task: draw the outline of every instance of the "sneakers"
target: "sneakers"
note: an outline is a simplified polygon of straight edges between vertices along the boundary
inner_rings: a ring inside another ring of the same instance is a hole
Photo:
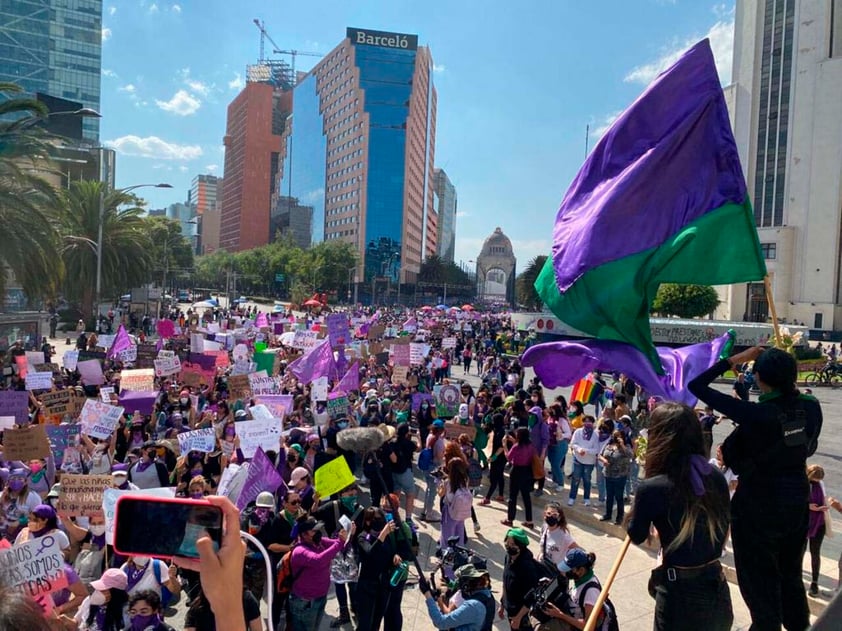
[[[480,505],[485,506],[489,505],[490,504],[490,500],[486,498],[485,498],[480,501]]]
[[[535,497],[539,497],[543,495],[544,491],[540,489],[533,491],[533,496]]]
[[[809,591],[809,595],[814,597],[819,595],[819,591],[817,583],[814,582],[810,584]]]
[[[575,499],[569,498],[567,504],[569,506],[573,506],[575,503]]]
[[[609,515],[604,515],[598,519],[601,522],[607,522],[611,520],[611,516]]]
[[[586,499],[584,502],[583,501],[585,507],[590,507],[591,505],[591,501]]]
[[[473,530],[475,534],[480,532],[481,531],[481,527],[480,523],[475,521],[474,523],[473,521]]]

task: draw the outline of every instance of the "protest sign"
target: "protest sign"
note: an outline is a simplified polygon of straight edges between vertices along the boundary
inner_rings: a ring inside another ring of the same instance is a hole
[[[326,401],[327,399],[329,383],[328,377],[322,376],[315,379],[311,382],[311,401]]]
[[[244,375],[254,372],[256,367],[255,363],[247,359],[240,359],[235,361],[233,366],[231,369],[230,374],[235,376]]]
[[[445,422],[445,438],[448,440],[457,441],[461,434],[467,434],[472,443],[476,433],[476,427],[472,425],[463,425],[459,423],[449,422]]]
[[[25,387],[27,391],[40,390],[50,390],[53,385],[53,376],[52,372],[40,372],[28,371],[25,380]]]
[[[410,354],[411,348],[409,345],[401,344],[392,344],[391,349],[390,356],[394,366],[402,366],[409,367],[411,362]]]
[[[114,520],[116,509],[116,503],[120,496],[129,494],[142,495],[149,495],[156,497],[171,498],[175,496],[175,488],[167,488],[158,487],[154,488],[137,490],[122,490],[114,488],[106,488],[102,495],[102,510],[105,516],[106,530],[105,536],[107,544],[113,545]]]
[[[356,479],[349,467],[345,458],[340,456],[324,464],[317,469],[316,468],[314,481],[316,490],[320,497],[326,498],[338,492],[354,483]]]
[[[100,396],[101,400],[105,403],[109,403],[110,405],[111,400],[111,396],[114,392],[114,387],[108,386],[102,386],[100,389]]]
[[[78,410],[76,402],[76,398],[72,390],[61,390],[42,393],[37,397],[43,404],[43,410],[46,415],[56,422],[60,422],[65,415],[75,416]]]
[[[461,400],[459,388],[453,385],[434,386],[434,394],[436,398],[436,409],[438,417],[454,417],[458,412],[459,405]]]
[[[384,366],[388,364],[389,358],[389,352],[381,352],[376,354],[375,355],[375,361],[376,365]]]
[[[16,420],[14,416],[0,416],[0,431],[8,429],[15,429],[17,425]]]
[[[236,502],[237,508],[241,510],[257,498],[258,494],[264,490],[273,493],[285,483],[261,447],[257,447],[254,457],[249,463],[245,480]]]
[[[441,347],[444,349],[455,348],[457,342],[456,337],[446,337],[442,339]]]
[[[106,353],[102,351],[78,350],[78,362],[94,360],[102,364],[106,357]]]
[[[249,375],[249,380],[253,396],[266,395],[271,395],[280,393],[282,388],[280,377],[263,377],[255,376],[260,373],[253,373]]]
[[[51,446],[46,434],[45,425],[32,425],[27,427],[5,430],[3,434],[3,446],[4,460],[10,461],[19,460],[24,462],[34,459],[40,459],[49,457],[51,453]]]
[[[181,379],[186,386],[190,388],[199,388],[203,380],[203,374],[197,371],[184,369],[181,373]]]
[[[401,384],[408,384],[408,374],[409,368],[406,366],[395,366],[392,373],[391,382],[396,385]]]
[[[369,327],[367,334],[367,340],[376,340],[382,338],[387,328],[383,325],[373,325]]]
[[[172,357],[160,357],[154,360],[154,364],[155,376],[159,377],[168,376],[179,373],[181,370],[181,363],[177,355]]]
[[[249,412],[252,418],[256,420],[272,420],[276,418],[271,410],[264,404],[257,404],[249,407]]]
[[[64,459],[64,453],[67,447],[71,445],[75,445],[81,428],[80,424],[45,425],[45,429],[55,461],[60,464]]]
[[[15,416],[17,424],[22,424],[28,422],[28,411],[29,393],[25,391],[16,391],[4,390],[0,392],[0,416]]]
[[[235,422],[236,434],[240,441],[240,448],[246,458],[252,458],[256,451],[257,447],[261,447],[266,451],[278,451],[280,444],[281,422],[274,418],[270,420],[257,420]]]
[[[34,369],[34,365],[40,364],[44,362],[44,353],[40,351],[25,351],[25,355],[26,363],[30,368],[30,370]]]
[[[337,418],[347,416],[349,412],[350,404],[347,396],[341,395],[336,396],[334,395],[329,395],[327,402],[327,411],[331,419],[332,418]]]
[[[58,501],[57,511],[66,513],[71,516],[88,516],[101,513],[103,493],[106,489],[111,487],[113,481],[110,474],[102,475],[82,475],[65,473],[61,477],[61,489]]]
[[[329,342],[332,348],[345,345],[350,342],[350,334],[348,317],[348,313],[331,313],[326,318],[326,323],[328,331]]]
[[[83,360],[80,359],[77,364],[77,369],[81,376],[82,380],[85,385],[102,385],[105,381],[100,361],[95,359]]]
[[[115,429],[124,411],[123,407],[115,406],[96,401],[92,399],[87,399],[80,413],[79,419],[82,427],[82,433],[89,436],[101,439],[107,439]]]
[[[200,333],[190,333],[190,353],[202,353],[204,350],[204,334]]]
[[[251,388],[248,376],[246,373],[241,375],[230,375],[227,381],[229,396],[229,400],[241,399],[242,400],[251,398]]]
[[[157,345],[155,344],[144,343],[137,346],[135,365],[139,368],[150,369],[154,367],[154,360],[157,355]]]
[[[236,475],[241,468],[237,463],[230,463],[222,473],[215,493],[220,496],[225,496],[236,501],[237,497],[230,494],[232,488],[232,481],[234,481],[237,476]]]
[[[279,366],[279,358],[277,353],[271,352],[256,352],[253,357],[256,367],[258,371],[262,370],[266,371],[269,375],[273,375],[277,373],[277,369]]]
[[[305,330],[297,330],[290,346],[304,350],[308,350],[316,346],[319,343],[318,332]]]
[[[292,411],[294,403],[294,395],[262,395],[257,399],[259,403],[266,406],[270,411],[273,417],[282,420]]]
[[[130,363],[134,364],[136,362],[138,349],[136,345],[133,344],[128,347],[120,351],[115,354],[116,359],[124,363]]]
[[[0,563],[4,576],[4,587],[21,592],[33,597],[66,588],[69,584],[64,570],[65,562],[58,538],[52,535],[46,535],[39,538],[34,538],[14,546],[10,549],[0,552]]]
[[[428,348],[425,344],[412,342],[409,346],[410,348],[410,361],[411,365],[422,365],[428,352]]]
[[[77,350],[69,350],[64,352],[63,359],[63,366],[68,370],[72,372],[76,370],[78,361],[79,351]]]
[[[138,412],[151,415],[153,412],[155,401],[158,395],[157,391],[142,391],[138,392],[122,389],[119,395],[119,405],[132,412]]]
[[[159,350],[156,357],[159,359],[162,358],[170,358],[175,357],[176,354],[174,350],[162,349],[160,350]]]
[[[136,391],[151,391],[154,387],[154,370],[151,368],[142,368],[138,369],[123,370],[121,374],[120,384],[122,389]]]
[[[180,449],[182,455],[192,451],[197,451],[209,453],[214,451],[216,442],[216,435],[213,428],[203,428],[178,434],[177,437]]]
[[[248,359],[248,349],[246,345],[241,343],[237,343],[232,351],[232,356],[235,361]]]
[[[50,362],[52,363],[44,363],[34,366],[36,372],[49,372],[53,374],[53,376],[59,375],[61,374],[61,370],[57,364]]]

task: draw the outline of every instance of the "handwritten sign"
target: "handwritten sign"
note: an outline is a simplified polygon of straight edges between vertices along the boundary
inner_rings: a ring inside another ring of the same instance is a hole
[[[333,418],[343,417],[348,414],[350,405],[347,396],[335,396],[337,397],[328,398],[327,403],[327,411],[330,417]]]
[[[207,453],[214,452],[216,441],[216,435],[213,428],[203,428],[197,430],[181,433],[177,435],[181,454],[185,454],[191,451],[197,451]]]
[[[139,369],[123,370],[121,374],[120,384],[122,390],[143,391],[151,391],[154,387],[154,370],[151,368],[137,368]]]
[[[392,373],[391,382],[396,385],[408,383],[408,374],[409,368],[406,366],[395,366]]]
[[[28,411],[29,393],[24,391],[9,391],[5,390],[0,392],[0,416],[15,416],[17,424],[23,424],[28,422]]]
[[[137,345],[135,365],[140,368],[150,369],[154,367],[154,360],[157,354],[157,344],[142,343]]]
[[[260,373],[253,373],[248,376],[253,396],[264,395],[273,395],[281,392],[281,383],[279,378],[267,376],[258,376]]]
[[[115,406],[96,401],[92,399],[87,399],[80,413],[80,421],[82,428],[82,433],[96,438],[105,439],[109,438],[116,427],[124,411],[123,407]]]
[[[37,397],[43,404],[43,412],[57,422],[61,422],[65,415],[73,416],[77,413],[78,409],[73,391],[69,390],[61,390],[42,393]]]
[[[390,354],[394,367],[402,366],[406,367],[410,366],[411,357],[410,356],[411,346],[404,344],[392,344]]]
[[[79,354],[79,350],[69,350],[64,353],[63,358],[63,365],[67,370],[72,371],[76,371]]]
[[[297,330],[290,346],[301,349],[307,350],[316,346],[319,342],[318,333],[317,331]]]
[[[77,369],[81,376],[82,380],[85,385],[102,385],[105,381],[100,361],[96,359],[83,360],[77,362]]]
[[[456,337],[446,337],[442,339],[441,347],[444,349],[455,348],[457,341]]]
[[[114,392],[114,387],[108,386],[102,386],[100,389],[100,397],[103,402],[107,403],[111,403],[111,396]]]
[[[347,345],[350,341],[350,335],[348,313],[332,313],[327,316],[326,321],[328,332],[329,342],[332,348]]]
[[[320,497],[326,498],[338,492],[354,483],[356,479],[350,469],[345,458],[340,456],[324,464],[315,471],[315,487]]]
[[[293,409],[294,399],[294,395],[263,395],[258,398],[259,403],[265,405],[270,411],[273,417],[283,420]]]
[[[181,370],[181,364],[178,356],[173,356],[171,357],[160,357],[154,360],[154,364],[155,376],[159,377],[168,376],[179,373]]]
[[[383,325],[373,325],[368,328],[367,334],[367,340],[375,340],[379,339],[383,337],[386,330],[386,327]]]
[[[99,514],[102,510],[102,500],[104,491],[112,486],[112,475],[81,475],[64,473],[61,477],[61,491],[59,496],[57,509],[73,516]]]
[[[66,588],[69,584],[64,570],[65,566],[63,555],[58,539],[50,534],[15,545],[10,549],[0,552],[0,567],[3,571],[5,586],[33,597]]]
[[[79,435],[82,427],[78,424],[62,424],[60,425],[46,425],[45,429],[51,448],[54,458],[57,463],[62,463],[64,459],[64,453],[68,446],[76,444],[78,435]]]
[[[42,372],[28,371],[25,380],[25,388],[30,391],[37,390],[51,390],[53,383],[53,376],[52,372]]]
[[[243,399],[247,399],[251,398],[251,385],[247,374],[243,374],[241,375],[229,375],[227,382],[228,387],[229,397],[232,400]]]
[[[43,425],[34,425],[11,430],[4,430],[3,437],[4,459],[8,461],[18,460],[23,461],[46,458],[51,455],[51,447]]]
[[[235,423],[236,434],[240,441],[240,448],[246,458],[253,458],[258,445],[265,451],[277,451],[279,447],[282,428],[281,422],[274,418],[270,420],[261,420],[241,421]]]
[[[409,346],[410,348],[410,365],[422,365],[426,356],[429,351],[427,346],[425,344],[412,342]]]

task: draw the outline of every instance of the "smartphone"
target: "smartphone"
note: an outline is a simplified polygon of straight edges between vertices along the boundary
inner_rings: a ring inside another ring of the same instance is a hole
[[[140,555],[161,558],[181,557],[198,558],[196,541],[207,533],[213,542],[214,549],[218,550],[222,540],[223,519],[222,510],[207,501],[182,498],[165,498],[137,495],[124,495],[117,500],[114,522],[114,547],[116,552],[125,555]]]
[[[390,512],[385,513],[386,522],[392,522],[394,519],[393,514]]]

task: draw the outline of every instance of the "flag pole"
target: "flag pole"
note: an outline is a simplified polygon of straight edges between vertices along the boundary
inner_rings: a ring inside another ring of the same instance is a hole
[[[782,348],[780,329],[775,306],[771,285],[770,276],[767,274],[764,278],[765,289],[767,301],[772,319],[775,342],[775,347]]]
[[[582,631],[594,631],[600,614],[602,612],[603,606],[607,598],[611,587],[627,552],[631,542],[630,538],[627,534],[625,539],[605,582],[600,592],[599,596]]]

